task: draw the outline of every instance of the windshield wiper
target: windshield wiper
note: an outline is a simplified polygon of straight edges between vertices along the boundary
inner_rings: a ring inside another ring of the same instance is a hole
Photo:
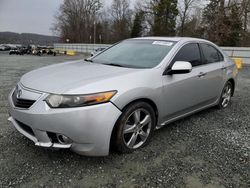
[[[124,67],[124,66],[119,64],[109,63],[110,64],[105,64],[103,65],[115,66],[120,67]]]
[[[89,62],[93,62],[93,60],[89,59],[84,59],[84,61]]]

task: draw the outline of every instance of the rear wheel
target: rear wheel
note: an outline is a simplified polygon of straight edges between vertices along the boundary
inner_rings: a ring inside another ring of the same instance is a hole
[[[124,109],[122,114],[117,123],[114,132],[114,145],[116,150],[122,153],[128,153],[140,148],[146,145],[149,141],[152,136],[155,126],[156,122],[155,113],[153,109],[148,103],[142,102],[137,102],[128,106]]]
[[[233,88],[232,83],[228,81],[225,85],[221,95],[220,101],[218,105],[219,108],[222,109],[228,107],[229,104],[231,100],[231,98],[233,94]]]

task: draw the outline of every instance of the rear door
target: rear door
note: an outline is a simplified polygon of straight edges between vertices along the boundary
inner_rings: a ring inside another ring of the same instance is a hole
[[[224,58],[220,51],[215,47],[207,43],[199,43],[202,53],[203,64],[204,71],[206,74],[203,79],[204,83],[209,90],[205,91],[207,92],[206,94],[211,100],[215,101],[220,97],[222,88],[223,86],[223,82]]]

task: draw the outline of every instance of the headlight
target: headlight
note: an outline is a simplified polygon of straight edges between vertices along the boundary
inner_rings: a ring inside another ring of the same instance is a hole
[[[102,103],[109,102],[112,97],[118,92],[116,91],[109,91],[107,92],[97,93],[93,94],[79,95],[60,95],[52,94],[48,96],[45,100],[48,105],[52,108],[63,108],[80,107],[85,106],[98,104]]]

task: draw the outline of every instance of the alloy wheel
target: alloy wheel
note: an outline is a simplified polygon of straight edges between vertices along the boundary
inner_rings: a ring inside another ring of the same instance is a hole
[[[232,88],[231,84],[227,84],[223,91],[221,104],[223,108],[226,108],[228,106],[232,96]]]
[[[126,146],[131,149],[136,149],[143,145],[146,142],[151,130],[152,123],[152,119],[150,114],[147,110],[143,109],[135,109],[137,110],[133,111],[127,119],[125,123],[125,125],[123,129],[123,139]]]

